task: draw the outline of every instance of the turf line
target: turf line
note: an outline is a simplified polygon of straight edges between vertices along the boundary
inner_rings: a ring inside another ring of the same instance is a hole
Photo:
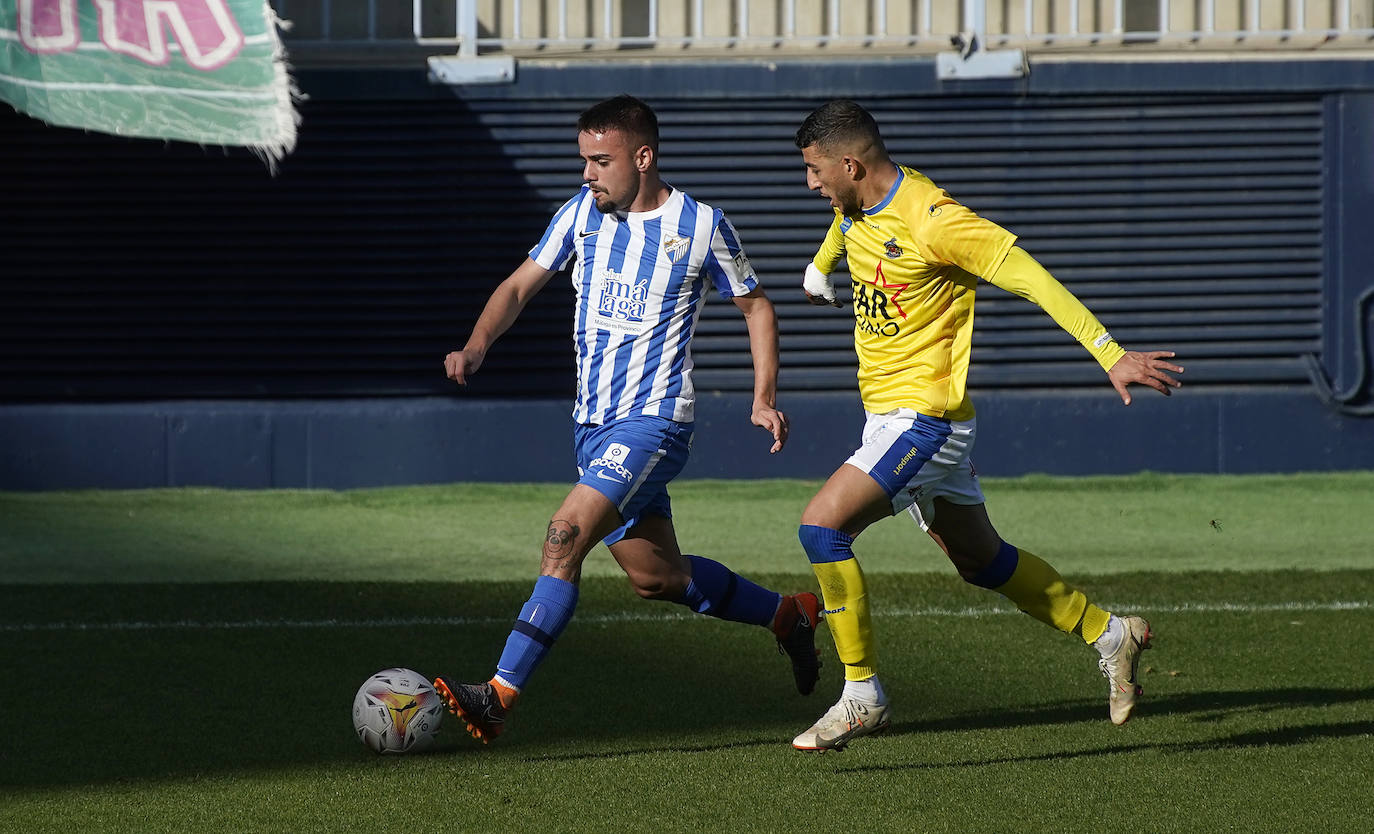
[[[158,622],[150,621],[10,623],[0,625],[0,633],[116,631],[298,629],[365,628],[390,628],[394,627],[500,625],[511,622],[510,617],[413,617],[351,620],[331,619],[300,620],[288,619],[262,619],[213,621],[179,620]],[[1157,605],[1107,604],[1107,610],[1126,610],[1149,614],[1186,613],[1248,613],[1342,611],[1366,611],[1374,607],[1368,600],[1324,602],[1291,602],[1258,604],[1221,602]],[[920,608],[885,608],[873,611],[873,616],[881,618],[924,617],[976,618],[1019,614],[1015,609],[978,607],[952,608],[924,607]],[[578,616],[577,622],[600,624],[680,621],[705,621],[700,615],[671,612],[654,614],[604,614]]]

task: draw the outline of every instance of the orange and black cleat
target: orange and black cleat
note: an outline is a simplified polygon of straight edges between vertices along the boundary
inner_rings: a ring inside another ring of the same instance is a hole
[[[805,592],[784,597],[774,622],[773,629],[781,653],[786,654],[791,660],[795,683],[800,694],[809,695],[814,689],[818,680],[821,663],[818,650],[815,645],[815,634],[818,625],[823,616],[819,600],[814,593]]]
[[[444,676],[438,676],[433,680],[433,685],[448,711],[463,721],[469,733],[485,745],[500,735],[504,729],[507,711],[491,682],[476,684],[459,684]]]

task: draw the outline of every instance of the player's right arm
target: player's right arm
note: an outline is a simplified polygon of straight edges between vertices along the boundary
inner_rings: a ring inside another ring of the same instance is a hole
[[[556,271],[548,269],[528,258],[496,288],[487,302],[463,349],[449,353],[445,360],[446,376],[460,384],[466,384],[468,378],[478,370],[492,344],[512,325],[531,298],[543,288]]]
[[[830,276],[845,252],[845,240],[841,224],[844,218],[837,213],[813,261],[806,267],[803,284],[804,291],[809,302],[814,305],[826,305],[841,307],[842,303],[837,300]]]

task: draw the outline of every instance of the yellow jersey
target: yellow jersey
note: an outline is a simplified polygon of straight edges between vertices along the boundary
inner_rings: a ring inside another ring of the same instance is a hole
[[[865,410],[876,414],[907,407],[927,415],[954,420],[969,420],[975,413],[965,389],[970,357],[975,290],[980,277],[1038,304],[1082,343],[1107,370],[1125,353],[1095,317],[1068,290],[1014,244],[1017,236],[961,205],[928,178],[911,168],[898,166],[898,179],[884,199],[855,218],[837,214],[814,260],[815,268],[828,275],[843,257],[847,258],[852,284],[860,394]]]

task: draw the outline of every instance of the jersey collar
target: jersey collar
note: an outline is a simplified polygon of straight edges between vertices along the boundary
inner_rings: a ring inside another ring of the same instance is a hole
[[[893,166],[897,168],[898,177],[885,196],[879,203],[872,207],[863,210],[864,215],[873,215],[883,210],[891,203],[904,179],[904,171],[898,166]]]

